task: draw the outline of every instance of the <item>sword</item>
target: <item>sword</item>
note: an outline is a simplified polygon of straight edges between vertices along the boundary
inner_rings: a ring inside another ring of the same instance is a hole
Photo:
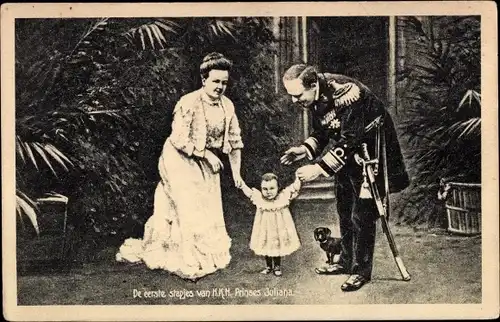
[[[390,209],[389,198],[388,173],[387,169],[386,150],[385,134],[380,126],[382,124],[381,117],[379,117],[368,125],[366,129],[368,131],[375,127],[378,129],[377,144],[381,141],[382,147],[382,154],[384,174],[384,186],[386,193],[385,200],[385,204],[382,202],[375,179],[374,166],[379,160],[371,160],[368,151],[366,143],[362,143],[363,157],[355,154],[356,161],[364,167],[368,180],[369,187],[378,211],[384,233],[387,239],[396,264],[404,281],[409,281],[411,277],[406,268],[401,258],[387,220]]]

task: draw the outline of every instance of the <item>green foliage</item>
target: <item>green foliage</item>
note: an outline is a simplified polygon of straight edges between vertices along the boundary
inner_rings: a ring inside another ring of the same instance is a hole
[[[480,22],[478,17],[448,17],[427,17],[429,23],[427,27],[416,17],[401,18],[400,30],[404,32],[410,54],[406,56],[407,64],[406,69],[401,72],[400,79],[404,84],[403,89],[405,112],[401,128],[410,148],[410,162],[412,166],[412,188],[406,192],[403,210],[411,206],[420,210],[413,214],[405,213],[405,220],[412,222],[426,222],[432,224],[439,222],[442,209],[434,206],[440,179],[445,178],[469,182],[480,182],[481,174],[480,114],[481,110],[480,79]]]
[[[242,172],[256,178],[264,171],[269,160],[277,159],[287,140],[286,119],[274,92],[273,53],[268,45],[273,40],[267,18],[250,18],[116,19],[100,18],[96,19],[16,19],[16,128],[19,161],[17,165],[18,209],[25,212],[35,226],[36,204],[32,200],[48,191],[55,191],[69,198],[68,206],[70,225],[75,226],[82,240],[96,240],[106,237],[107,242],[121,242],[125,237],[141,235],[144,222],[152,213],[154,189],[158,181],[157,163],[163,144],[171,129],[172,110],[179,97],[200,86],[198,67],[202,57],[211,51],[221,51],[235,62],[227,95],[235,102],[242,129],[245,146]],[[230,189],[235,195],[237,189]]]
[[[290,129],[287,125],[288,115],[284,110],[286,97],[278,97],[274,91],[274,50],[272,44],[274,40],[270,27],[271,21],[267,18],[211,18],[155,20],[130,30],[126,36],[140,49],[158,49],[158,44],[163,43],[174,48],[182,48],[182,54],[189,62],[185,69],[176,72],[193,77],[190,82],[195,90],[199,83],[198,67],[203,56],[212,51],[220,51],[233,60],[234,65],[227,94],[235,104],[242,129],[245,146],[243,153],[243,175],[251,182],[267,171],[283,171],[278,165],[279,154],[290,142]],[[169,27],[161,29],[155,30],[163,24]],[[139,31],[144,30],[150,29],[151,33]]]
[[[26,215],[29,219],[37,234],[39,234],[39,229],[37,216],[36,211],[38,208],[35,202],[20,190],[16,190],[16,211],[21,221],[23,229],[25,227],[23,219],[23,215]]]

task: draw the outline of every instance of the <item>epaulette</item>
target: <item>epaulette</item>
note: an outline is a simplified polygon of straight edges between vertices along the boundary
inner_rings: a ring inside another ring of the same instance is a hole
[[[333,100],[336,107],[343,107],[348,106],[357,101],[360,97],[360,88],[354,83],[350,82],[342,84],[339,83],[334,80],[332,80],[327,83],[334,91],[332,95]]]

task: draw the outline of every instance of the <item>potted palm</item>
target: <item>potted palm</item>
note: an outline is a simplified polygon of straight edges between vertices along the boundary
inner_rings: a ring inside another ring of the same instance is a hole
[[[400,211],[404,220],[413,223],[441,224],[448,227],[448,231],[469,234],[479,233],[480,223],[481,138],[480,128],[481,124],[480,63],[480,17],[466,16],[458,17],[446,16],[444,17],[408,17],[400,18],[400,31],[404,33],[406,44],[405,68],[400,72],[399,78],[404,110],[401,131],[408,144],[408,157],[412,171],[412,186],[405,194],[402,211],[412,207],[417,210],[413,212]],[[447,216],[443,216],[444,207],[437,200],[436,196],[439,191],[439,198],[446,201]]]

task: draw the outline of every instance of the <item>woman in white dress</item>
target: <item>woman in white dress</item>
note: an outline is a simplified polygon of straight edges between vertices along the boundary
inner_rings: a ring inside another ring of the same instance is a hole
[[[228,155],[231,168],[236,187],[240,187],[242,182],[240,171],[242,143],[239,124],[233,105],[230,99],[223,95],[226,89],[232,62],[219,53],[211,53],[204,58],[200,68],[203,84],[202,88],[183,96],[175,106],[171,134],[165,142],[158,166],[161,179],[155,191],[153,215],[146,222],[143,239],[126,239],[116,256],[117,261],[144,262],[150,269],[163,269],[189,280],[195,280],[227,266],[231,260],[230,252],[231,240],[227,233],[223,213],[219,172],[223,165],[217,154],[223,153]]]

